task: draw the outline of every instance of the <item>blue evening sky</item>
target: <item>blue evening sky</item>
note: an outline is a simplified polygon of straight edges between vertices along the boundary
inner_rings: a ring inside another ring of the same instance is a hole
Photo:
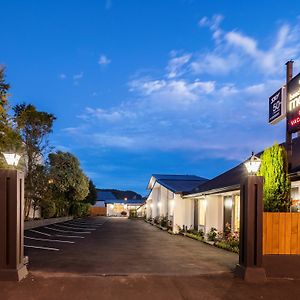
[[[300,71],[300,1],[267,1],[258,0],[250,1],[223,0],[218,1],[182,0],[26,0],[0,0],[1,14],[0,23],[1,33],[0,64],[6,65],[7,79],[11,84],[11,103],[25,102],[35,104],[38,109],[53,113],[58,117],[50,140],[57,150],[70,151],[79,157],[83,169],[99,188],[131,189],[144,194],[147,181],[152,173],[192,174],[210,178],[215,176],[245,159],[254,151],[259,151],[276,141],[282,142],[284,138],[284,122],[271,126],[267,124],[268,97],[285,82],[285,61],[295,59],[294,74]]]

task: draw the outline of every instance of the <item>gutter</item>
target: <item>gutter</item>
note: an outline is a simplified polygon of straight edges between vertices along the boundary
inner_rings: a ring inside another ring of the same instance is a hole
[[[238,185],[234,185],[226,187],[213,189],[197,193],[191,194],[189,194],[183,197],[184,198],[189,198],[202,196],[216,194],[224,192],[228,192],[233,191],[239,189],[240,189],[240,184],[236,184]]]

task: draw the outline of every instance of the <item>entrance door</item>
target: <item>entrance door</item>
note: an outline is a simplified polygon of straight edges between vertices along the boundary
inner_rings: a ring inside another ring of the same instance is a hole
[[[198,203],[199,205],[198,199],[195,199],[194,202],[194,229],[198,230],[199,220],[199,207]]]
[[[232,196],[225,196],[224,199],[224,222],[223,226],[225,232],[226,228],[226,224],[229,224],[230,228],[232,225],[232,209],[233,201]]]

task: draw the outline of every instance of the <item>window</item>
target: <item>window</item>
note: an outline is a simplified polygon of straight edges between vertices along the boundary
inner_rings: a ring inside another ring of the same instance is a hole
[[[203,225],[204,227],[205,223],[206,207],[206,199],[199,199],[199,225]]]
[[[240,197],[239,195],[235,195],[234,198],[234,222],[233,226],[234,231],[238,231],[240,226]]]

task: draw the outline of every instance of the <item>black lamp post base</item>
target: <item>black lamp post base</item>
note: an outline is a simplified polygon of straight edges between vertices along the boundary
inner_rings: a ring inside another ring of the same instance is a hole
[[[267,280],[266,277],[265,269],[260,267],[246,267],[242,265],[238,264],[236,266],[235,273],[235,277],[241,278],[247,282],[260,283],[264,282]]]
[[[25,278],[28,274],[27,266],[23,265],[20,268],[16,269],[0,269],[0,281],[20,281]]]

